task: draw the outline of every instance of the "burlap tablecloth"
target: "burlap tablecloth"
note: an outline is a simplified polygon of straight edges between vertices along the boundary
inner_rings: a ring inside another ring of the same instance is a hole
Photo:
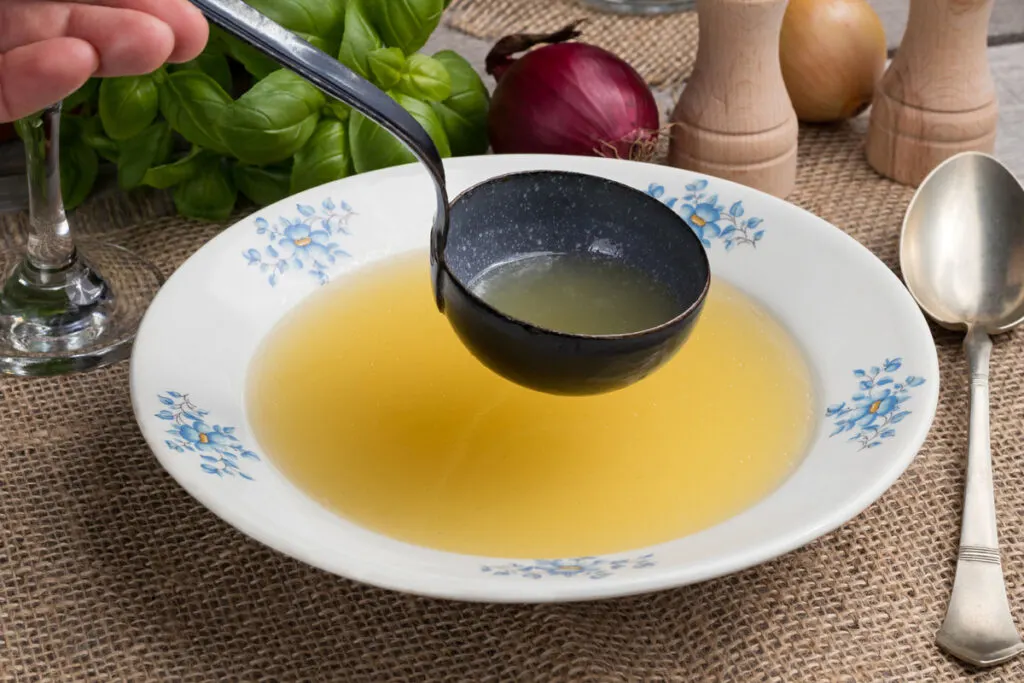
[[[141,438],[130,409],[127,364],[79,376],[42,380],[0,379],[0,681],[740,681],[960,681],[968,672],[932,645],[951,587],[958,537],[967,420],[966,367],[955,336],[937,332],[943,386],[941,406],[927,444],[904,476],[873,507],[832,534],[775,561],[720,580],[646,596],[585,604],[537,606],[490,606],[421,599],[358,585],[300,564],[243,537],[196,503],[163,472]],[[860,123],[801,131],[799,187],[791,199],[848,232],[894,267],[900,220],[913,191],[875,175],[862,159]],[[1024,615],[1024,485],[1021,416],[1024,409],[1024,339],[1011,334],[997,342],[992,369],[992,421],[1000,528],[1008,591],[1015,613]],[[111,236],[170,271],[223,227],[179,220],[162,194],[93,201],[74,217],[81,232]],[[973,677],[988,681],[1024,680],[1023,659]],[[17,242],[25,219],[17,216],[0,228],[0,249]]]

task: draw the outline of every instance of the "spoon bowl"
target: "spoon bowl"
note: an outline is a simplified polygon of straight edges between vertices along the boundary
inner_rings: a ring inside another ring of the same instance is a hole
[[[1024,320],[1024,188],[998,160],[983,153],[969,152],[955,155],[933,170],[920,186],[907,211],[902,230],[900,260],[907,287],[925,313],[943,327],[966,330],[965,348],[970,362],[971,407],[967,475],[959,553],[954,584],[944,622],[936,638],[939,646],[955,657],[977,666],[993,666],[1024,652],[1024,646],[1011,615],[1005,589],[998,544],[989,431],[989,362],[992,349],[991,334],[1006,332]]]
[[[953,157],[935,169],[922,184],[908,207],[901,240],[900,258],[907,286],[926,314],[939,324],[950,329],[963,329],[970,324],[977,324],[990,334],[1005,332],[1024,320],[1024,190],[1010,171],[993,157],[980,153],[965,153]]]

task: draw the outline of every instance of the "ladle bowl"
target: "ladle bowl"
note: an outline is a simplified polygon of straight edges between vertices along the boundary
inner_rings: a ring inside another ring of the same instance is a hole
[[[585,174],[562,171],[535,171],[503,175],[472,187],[454,200],[447,239],[441,256],[440,298],[449,321],[464,344],[488,367],[514,382],[548,393],[572,395],[593,394],[619,389],[642,379],[668,360],[682,346],[700,315],[711,282],[708,257],[697,236],[676,213],[654,197],[617,182]],[[537,253],[564,255],[593,255],[614,260],[655,280],[672,295],[677,307],[674,317],[655,327],[617,335],[568,334],[532,325],[496,310],[471,292],[470,284],[491,267]]]
[[[437,206],[431,234],[431,273],[436,303],[469,349],[492,370],[521,385],[556,394],[595,394],[621,388],[643,378],[671,357],[685,340],[699,316],[710,285],[710,267],[701,243],[678,214],[639,190],[584,174],[536,172],[489,181],[466,192],[449,208],[444,171],[439,151],[423,127],[391,97],[331,57],[239,0],[191,0],[211,22],[290,69],[327,94],[346,103],[396,136],[424,164],[434,182]],[[674,295],[679,313],[665,324],[623,335],[594,337],[541,328],[516,320],[487,305],[467,287],[472,276],[490,267],[539,250],[559,255],[596,250],[644,271]]]

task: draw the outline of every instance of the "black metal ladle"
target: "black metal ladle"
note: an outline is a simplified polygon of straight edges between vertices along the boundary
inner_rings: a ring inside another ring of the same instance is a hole
[[[442,156],[424,128],[391,97],[325,53],[239,0],[191,0],[209,21],[287,67],[331,97],[344,102],[397,137],[425,166],[434,182],[437,206],[430,238],[431,279],[436,303],[464,344],[481,362],[511,381],[543,392],[570,395],[594,394],[619,389],[640,380],[667,361],[684,342],[700,314],[710,285],[710,264],[698,238],[677,213],[644,192],[597,176],[570,172],[534,171],[493,178],[466,191],[449,206]],[[535,326],[492,308],[472,292],[469,284],[487,268],[540,250],[556,254],[592,253],[614,243],[614,258],[652,274],[672,292],[678,304],[677,316],[656,327],[618,335],[575,335]]]

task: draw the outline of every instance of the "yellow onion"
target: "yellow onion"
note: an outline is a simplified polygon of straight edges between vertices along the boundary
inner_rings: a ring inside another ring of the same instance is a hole
[[[798,119],[807,122],[827,122],[843,120],[857,115],[871,103],[875,87],[884,69],[886,57],[886,40],[883,26],[878,16],[866,0],[790,0],[785,13],[780,38],[780,59],[783,77]]]

